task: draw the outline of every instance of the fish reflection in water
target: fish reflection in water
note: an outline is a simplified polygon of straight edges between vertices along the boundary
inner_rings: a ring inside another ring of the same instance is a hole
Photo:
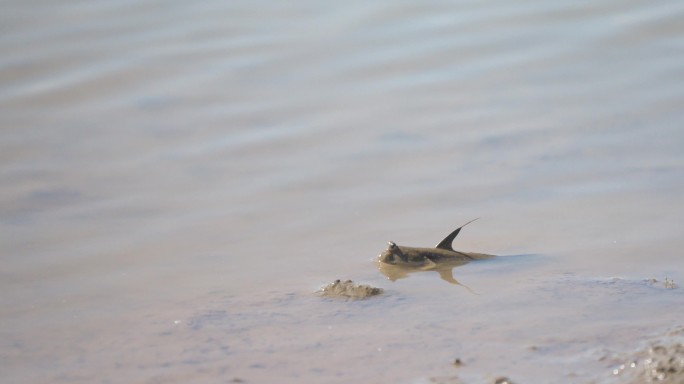
[[[453,276],[453,268],[466,264],[468,262],[459,260],[446,263],[437,264],[433,263],[419,267],[387,264],[379,261],[377,263],[379,271],[389,279],[389,280],[394,281],[408,277],[412,273],[428,271],[433,271],[438,272],[441,278],[449,283],[462,285]]]
[[[438,272],[442,280],[444,280],[452,284],[458,285],[463,287],[473,294],[477,294],[474,290],[458,281],[453,276],[453,268],[466,264],[468,261],[457,261],[445,263],[435,264],[432,266],[414,267],[388,264],[378,261],[378,270],[390,280],[393,281],[409,277],[410,274],[418,272],[433,271]]]

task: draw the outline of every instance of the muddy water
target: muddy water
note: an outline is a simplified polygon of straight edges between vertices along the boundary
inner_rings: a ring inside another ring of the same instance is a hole
[[[675,1],[538,2],[347,2],[332,6],[302,0],[286,6],[273,2],[32,2],[8,1],[0,17],[0,186],[0,359],[4,380],[11,383],[290,382],[491,382],[504,375],[516,382],[620,382],[629,378],[611,374],[621,357],[682,325],[684,162],[683,6]],[[391,283],[372,261],[389,240],[408,246],[433,246],[454,228],[479,216],[456,240],[456,249],[502,255],[453,269],[461,286],[447,283],[434,272],[417,273]],[[338,278],[385,288],[383,296],[353,303],[321,298],[311,292]],[[665,277],[680,285],[666,288]]]

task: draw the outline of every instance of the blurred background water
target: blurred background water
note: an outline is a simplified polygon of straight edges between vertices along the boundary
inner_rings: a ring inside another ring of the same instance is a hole
[[[522,278],[567,273],[637,279],[668,276],[683,282],[682,265],[684,194],[684,4],[676,1],[535,1],[315,2],[43,1],[4,1],[0,21],[0,256],[0,328],[2,365],[9,382],[116,382],[117,371],[125,370],[133,382],[155,382],[149,371],[112,362],[139,347],[135,342],[156,332],[155,322],[141,318],[183,307],[186,318],[206,305],[199,297],[277,292],[307,293],[336,277],[384,282],[370,261],[390,239],[404,245],[432,245],[469,218],[482,217],[456,240],[461,249],[505,255],[537,254],[544,262],[511,278],[504,267],[462,273],[512,286]],[[208,381],[241,373],[240,353],[222,373],[201,374],[205,361],[198,352],[187,377],[174,371],[175,380]],[[438,281],[411,277],[411,285],[391,285],[400,292],[433,292]],[[135,358],[153,363],[161,345]],[[131,336],[128,342],[115,343],[124,330]],[[668,306],[681,302],[681,293],[667,301]],[[410,325],[425,320],[407,315]],[[531,319],[518,312],[520,325]]]

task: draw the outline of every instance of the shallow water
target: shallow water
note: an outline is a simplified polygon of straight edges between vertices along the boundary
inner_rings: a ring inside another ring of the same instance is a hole
[[[614,382],[606,355],[643,346],[644,341],[682,324],[684,177],[684,48],[683,5],[675,1],[537,2],[348,2],[334,6],[300,0],[287,6],[265,2],[39,2],[9,1],[0,15],[0,160],[0,363],[7,382],[214,382],[238,379],[248,382],[424,382],[457,378],[469,383],[489,382],[504,374],[516,382]],[[457,238],[455,248],[503,256],[454,268],[454,277],[478,295],[426,272],[390,283],[372,261],[389,240],[408,246],[433,246],[454,228],[478,216]],[[386,288],[386,295],[361,302],[342,302],[318,298],[311,292],[339,277]],[[680,284],[676,289],[664,288],[665,276]],[[450,365],[456,357],[465,362],[461,368]]]

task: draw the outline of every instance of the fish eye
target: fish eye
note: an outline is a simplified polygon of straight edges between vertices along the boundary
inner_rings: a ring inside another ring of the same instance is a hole
[[[390,250],[391,249],[392,249],[396,248],[396,244],[395,243],[390,241],[391,242],[388,242]]]

